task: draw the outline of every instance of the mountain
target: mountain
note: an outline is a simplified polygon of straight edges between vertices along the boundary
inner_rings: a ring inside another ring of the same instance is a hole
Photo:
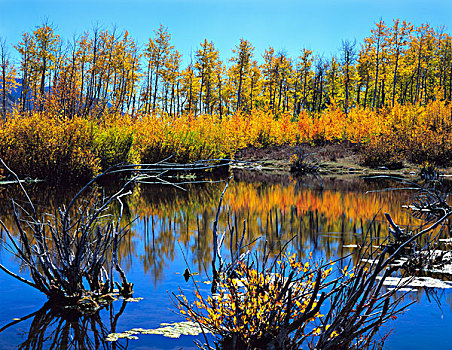
[[[12,112],[12,107],[14,104],[15,103],[11,96],[12,95],[7,94],[6,99],[6,108],[8,113]],[[3,95],[1,91],[0,92],[0,115],[3,115]]]
[[[17,85],[7,93],[7,97],[6,102],[8,112],[11,112],[13,107],[15,103],[19,102],[20,97],[22,93],[23,80],[21,79],[16,79],[16,81]],[[2,84],[0,82],[0,110],[2,113],[3,107]],[[46,87],[44,92],[48,92],[50,91],[50,87]],[[29,97],[31,97],[31,92],[29,92]]]
[[[11,112],[12,110],[13,105],[19,100],[22,89],[22,79],[16,79],[17,86],[13,89],[10,91],[6,93],[6,108],[8,112]],[[0,82],[0,114],[3,114],[3,92],[2,85]]]

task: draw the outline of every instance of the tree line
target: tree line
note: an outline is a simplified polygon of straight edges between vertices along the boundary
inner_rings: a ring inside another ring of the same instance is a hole
[[[241,39],[228,60],[222,60],[214,43],[205,39],[199,46],[188,65],[182,67],[182,56],[171,43],[171,34],[161,24],[143,48],[126,32],[96,28],[65,42],[46,21],[34,31],[23,34],[20,42],[14,46],[20,60],[14,65],[6,41],[0,39],[0,93],[3,118],[7,119],[7,95],[16,88],[20,93],[14,107],[20,112],[46,111],[66,117],[81,116],[99,116],[106,112],[137,114],[162,113],[172,116],[184,114],[215,114],[220,117],[240,111],[247,114],[256,107],[276,114],[291,113],[296,117],[301,111],[320,112],[333,103],[341,107],[346,113],[356,107],[375,109],[391,107],[397,104],[425,104],[438,97],[448,101],[452,100],[452,37],[442,28],[434,28],[427,24],[418,26],[396,19],[390,26],[380,20],[360,45],[350,40],[342,41],[340,50],[329,59],[303,47],[298,57],[290,57],[283,51],[278,51],[271,47],[265,50],[259,64],[254,47],[248,40]]]

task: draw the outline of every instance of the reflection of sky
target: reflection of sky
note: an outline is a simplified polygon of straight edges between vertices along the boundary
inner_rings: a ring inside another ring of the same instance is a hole
[[[394,332],[389,338],[386,344],[388,349],[396,350],[399,349],[422,350],[431,349],[451,349],[451,344],[448,330],[452,329],[452,313],[450,300],[452,297],[452,291],[446,290],[440,297],[441,306],[437,305],[433,299],[429,300],[426,294],[421,292],[422,295],[419,297],[419,301],[410,306],[408,311],[404,314],[399,316],[397,320],[388,324],[387,329],[393,328]]]

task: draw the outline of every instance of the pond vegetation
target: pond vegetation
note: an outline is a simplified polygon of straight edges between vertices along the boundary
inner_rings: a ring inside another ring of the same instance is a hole
[[[407,286],[449,288],[449,284],[430,278],[413,278],[422,270],[447,263],[431,254],[439,236],[435,229],[445,224],[452,212],[441,187],[423,187],[411,182],[419,191],[410,207],[415,214],[424,218],[430,225],[417,231],[405,231],[395,224],[389,213],[384,213],[389,225],[390,236],[384,242],[374,247],[375,241],[366,233],[357,254],[357,259],[352,267],[344,264],[344,256],[336,261],[311,260],[312,252],[306,262],[286,251],[287,245],[281,247],[272,260],[265,241],[264,251],[252,253],[243,243],[246,232],[246,225],[240,239],[232,243],[232,237],[240,234],[235,226],[228,225],[229,229],[219,236],[217,231],[219,208],[213,227],[213,239],[212,284],[211,295],[205,296],[201,295],[197,284],[193,279],[196,290],[194,302],[189,302],[184,294],[172,293],[181,314],[216,335],[215,348],[232,349],[299,349],[303,346],[313,349],[362,349],[382,347],[387,337],[376,337],[380,327],[391,319],[395,319],[407,306],[398,306],[402,299],[395,294],[407,290]],[[230,234],[230,262],[226,265],[221,254],[225,233]],[[206,339],[205,345],[197,344],[204,349],[214,349]],[[337,262],[344,267],[331,274]],[[382,289],[383,284],[394,286],[389,289]],[[390,277],[395,273],[402,274],[397,277]],[[224,190],[220,199],[220,208]]]

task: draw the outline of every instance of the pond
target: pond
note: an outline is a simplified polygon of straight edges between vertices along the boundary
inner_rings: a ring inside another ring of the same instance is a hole
[[[203,282],[212,260],[212,228],[220,195],[225,185],[224,181],[185,185],[186,192],[169,186],[138,185],[125,202],[124,221],[136,218],[131,227],[131,232],[120,245],[120,261],[134,287],[136,301],[116,300],[111,306],[90,317],[76,318],[50,312],[42,306],[47,302],[45,296],[4,273],[0,272],[0,349],[7,349],[195,349],[194,340],[204,341],[202,336],[183,335],[176,339],[159,335],[139,334],[137,339],[114,342],[104,341],[109,333],[126,331],[133,328],[154,329],[164,322],[171,323],[183,320],[175,311],[170,299],[171,292],[177,293],[179,288],[189,295],[193,292],[193,284],[185,282],[183,274],[188,265],[191,271],[201,273],[196,277]],[[395,185],[386,181],[356,178],[325,178],[309,177],[297,180],[285,175],[262,178],[253,174],[238,173],[230,183],[225,195],[220,218],[220,228],[224,229],[228,222],[242,232],[245,220],[245,237],[249,241],[259,238],[253,245],[253,249],[261,250],[265,242],[276,249],[293,237],[289,250],[297,253],[302,260],[312,252],[314,259],[325,257],[329,259],[353,253],[354,246],[362,242],[372,219],[376,215],[376,234],[383,238],[387,235],[387,226],[382,213],[389,212],[396,223],[406,225],[419,225],[418,221],[401,207],[414,193],[407,191],[379,191]],[[381,331],[394,330],[385,345],[390,349],[407,349],[448,348],[450,343],[446,331],[452,327],[452,294],[449,290],[421,291],[407,293],[406,302],[416,301],[409,310]],[[68,202],[78,189],[57,189],[41,184],[31,184],[26,186],[34,202],[44,211],[52,212],[55,208]],[[12,220],[8,215],[8,198],[19,196],[12,185],[0,191],[1,216],[7,226],[12,225]],[[26,276],[5,248],[0,249],[0,262],[5,266]],[[110,186],[104,189],[100,187],[96,191],[111,191]],[[201,288],[208,290],[210,286],[200,283]],[[230,246],[227,238],[225,245]]]

